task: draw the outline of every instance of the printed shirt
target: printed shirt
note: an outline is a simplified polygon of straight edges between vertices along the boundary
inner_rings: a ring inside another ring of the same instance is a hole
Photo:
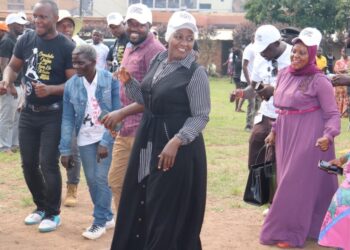
[[[99,115],[101,114],[101,110],[98,102],[95,96],[98,75],[97,72],[91,84],[87,81],[85,77],[83,78],[84,86],[86,90],[87,94],[87,100],[84,118],[80,129],[77,138],[77,142],[78,146],[83,146],[92,144],[97,142],[101,140],[103,135],[105,131],[104,127],[98,120]]]
[[[122,66],[126,68],[133,78],[135,78],[138,82],[142,82],[143,78],[147,71],[151,62],[152,58],[160,52],[165,50],[164,46],[160,42],[154,38],[154,36],[150,33],[144,42],[134,47],[131,43],[128,43],[123,55]],[[141,113],[129,116],[123,120],[123,126],[120,132],[120,136],[135,136],[137,128],[140,122],[142,114]],[[119,94],[122,106],[123,107],[127,106],[134,102],[128,98],[125,93],[125,85],[121,83],[120,87]]]

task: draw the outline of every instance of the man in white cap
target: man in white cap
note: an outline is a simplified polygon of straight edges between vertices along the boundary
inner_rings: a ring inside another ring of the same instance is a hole
[[[271,129],[272,123],[277,117],[273,103],[273,93],[277,78],[278,70],[290,65],[290,59],[291,45],[284,42],[278,29],[272,25],[261,25],[256,31],[254,39],[254,48],[257,53],[254,60],[254,64],[251,76],[251,85],[241,92],[237,92],[237,97],[249,98],[254,95],[254,90],[259,94],[263,101],[257,114],[254,119],[254,124],[249,141],[248,167],[260,163],[265,162],[265,149],[262,148],[265,144],[265,140]],[[268,157],[271,158],[274,154],[270,150]],[[264,215],[266,214],[268,210],[264,210]]]
[[[61,32],[63,34],[68,38],[72,40],[77,46],[84,44],[86,44],[86,42],[79,37],[78,33],[82,27],[82,21],[80,18],[76,17],[72,17],[68,10],[59,10],[59,18],[56,25],[57,31]]]
[[[5,151],[16,150],[19,144],[18,139],[18,125],[19,113],[17,109],[19,104],[19,98],[16,97],[19,95],[21,96],[22,91],[20,87],[21,82],[20,80],[21,76],[20,74],[14,82],[16,89],[14,92],[14,88],[12,92],[8,90],[6,94],[0,96],[0,150]],[[5,22],[9,30],[2,39],[0,43],[0,81],[2,78],[1,73],[4,72],[5,68],[9,62],[13,53],[14,48],[18,37],[23,34],[24,29],[24,25],[28,23],[27,21],[23,19],[18,13],[12,13],[7,16]]]
[[[126,33],[126,29],[124,24],[122,15],[116,12],[111,12],[107,17],[107,23],[110,30],[113,36],[116,37],[115,43],[111,46],[109,52],[107,56],[107,63],[110,68],[110,71],[113,72],[117,70],[122,60],[123,56],[126,46],[129,41],[129,40]]]
[[[64,200],[63,205],[67,207],[72,207],[76,206],[78,201],[77,198],[77,190],[80,179],[81,162],[78,150],[77,141],[75,133],[73,133],[72,140],[72,158],[73,160],[71,165],[66,169],[67,175],[67,184],[66,195]],[[77,45],[81,45],[86,44],[77,34],[82,26],[82,20],[79,18],[73,18],[70,13],[66,10],[59,10],[59,18],[56,24],[56,29],[64,35],[70,40]]]
[[[264,146],[266,137],[270,131],[272,123],[277,117],[273,103],[272,93],[276,83],[278,70],[290,65],[290,58],[291,46],[281,40],[282,38],[278,29],[272,25],[261,25],[256,31],[254,41],[254,47],[257,54],[255,59],[251,77],[252,85],[257,91],[263,100],[257,115],[255,117],[254,124],[249,142],[249,150],[248,165],[250,166],[256,163],[260,163],[265,161],[265,150],[258,155],[260,149]]]
[[[164,46],[157,40],[154,37],[150,30],[152,22],[152,14],[150,9],[144,4],[131,4],[128,8],[125,20],[127,27],[126,31],[130,42],[127,44],[121,64],[134,78],[141,82],[149,67],[152,58],[160,52],[165,50]],[[143,111],[143,107],[126,97],[124,84],[120,84],[120,96],[122,108],[116,111],[109,113],[108,118],[112,120],[114,125],[122,121],[123,125],[116,138],[113,150],[112,163],[109,174],[109,182],[114,198],[116,209],[118,209],[122,185],[132,146],[135,138],[136,132],[140,122],[142,113],[134,114]]]

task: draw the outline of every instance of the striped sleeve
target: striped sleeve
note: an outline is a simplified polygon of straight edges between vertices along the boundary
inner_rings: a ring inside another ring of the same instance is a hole
[[[131,78],[131,81],[126,84],[125,85],[125,92],[128,98],[138,103],[139,104],[144,105],[144,103],[143,96],[142,96],[140,83],[134,78]]]
[[[190,107],[192,116],[187,119],[182,127],[176,136],[182,141],[182,145],[188,144],[194,140],[202,131],[205,127],[209,120],[210,106],[210,98],[209,81],[206,73],[203,67],[201,66],[197,68],[192,77],[191,80],[186,89],[190,104]]]

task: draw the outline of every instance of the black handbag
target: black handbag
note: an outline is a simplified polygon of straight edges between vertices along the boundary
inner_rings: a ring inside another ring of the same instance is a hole
[[[243,198],[245,202],[253,205],[260,206],[272,201],[276,187],[276,169],[274,161],[266,161],[266,162],[250,166],[249,174]],[[260,153],[265,147],[259,150],[258,159]],[[266,150],[266,155],[268,150],[268,149],[272,147],[268,147]]]

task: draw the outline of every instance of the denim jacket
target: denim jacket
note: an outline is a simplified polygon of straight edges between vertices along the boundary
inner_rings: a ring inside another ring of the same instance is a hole
[[[62,156],[71,155],[71,143],[74,127],[77,136],[82,125],[87,103],[87,92],[84,86],[83,77],[75,75],[66,82],[63,97],[63,110],[61,130],[61,137],[59,149]],[[105,70],[97,70],[97,85],[95,95],[101,109],[101,110],[112,111],[120,108],[119,89],[119,84],[118,80],[113,79],[111,73]],[[114,140],[109,131],[106,129],[100,142],[100,146],[107,146],[112,143]]]

